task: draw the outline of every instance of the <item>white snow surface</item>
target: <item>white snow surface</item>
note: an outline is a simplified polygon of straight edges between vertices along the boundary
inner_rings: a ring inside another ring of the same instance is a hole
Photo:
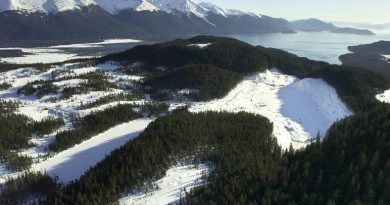
[[[377,100],[378,100],[385,103],[390,103],[390,89],[388,90],[387,90],[384,92],[380,94],[376,95]]]
[[[201,43],[197,44],[193,44],[187,45],[190,47],[194,47],[205,48],[211,45],[211,43]]]
[[[150,192],[134,194],[128,196],[122,197],[119,201],[119,205],[160,205],[175,204],[179,199],[185,195],[185,191],[183,190],[189,191],[193,188],[202,184],[203,182],[202,177],[208,174],[210,170],[207,164],[202,164],[197,166],[191,165],[171,167],[166,173],[166,176],[156,182],[158,189]]]
[[[47,171],[50,176],[58,176],[59,181],[66,183],[78,178],[83,174],[91,167],[95,165],[106,157],[111,151],[120,147],[130,140],[138,136],[147,126],[153,119],[139,119],[113,127],[107,131],[95,136],[88,140],[65,151],[61,152],[53,157],[32,166],[32,171]]]
[[[390,55],[381,55],[385,58],[383,59],[389,63],[390,63]]]
[[[292,144],[296,149],[305,146],[310,138],[315,138],[319,131],[322,137],[332,124],[336,121],[352,114],[337,96],[336,91],[322,80],[318,79],[298,79],[292,76],[282,74],[276,70],[271,70],[248,77],[235,88],[224,98],[207,102],[195,103],[190,107],[190,111],[194,112],[211,111],[221,111],[238,112],[243,111],[263,115],[272,121],[274,125],[274,134],[277,138],[279,143],[283,148],[287,148]]]
[[[25,115],[30,118],[39,121],[49,117],[62,118],[65,122],[65,126],[61,127],[58,131],[73,129],[71,122],[71,118],[76,115],[83,116],[95,111],[105,110],[118,104],[132,104],[141,105],[148,102],[144,100],[132,101],[121,101],[108,103],[100,106],[84,110],[80,109],[81,105],[89,102],[93,102],[107,95],[114,94],[124,93],[126,90],[117,89],[113,89],[105,91],[91,91],[87,93],[78,94],[68,99],[49,100],[58,97],[57,95],[49,95],[39,99],[34,96],[25,96],[17,94],[17,90],[28,83],[38,80],[53,80],[52,71],[64,72],[59,75],[60,78],[72,76],[75,79],[70,79],[54,82],[52,83],[62,88],[76,86],[86,81],[76,77],[85,73],[99,71],[105,71],[110,81],[117,84],[122,83],[124,79],[130,83],[142,79],[138,76],[124,76],[120,77],[120,71],[117,71],[118,66],[112,62],[91,67],[81,67],[77,64],[67,64],[56,66],[43,73],[33,68],[23,68],[6,72],[0,73],[0,83],[6,82],[12,85],[11,89],[0,91],[0,99],[9,101],[19,101],[21,104],[16,112]],[[41,138],[33,138],[29,141],[36,146],[21,151],[19,154],[29,156],[33,158],[34,162],[31,169],[33,171],[46,171],[51,175],[57,175],[61,181],[66,183],[79,177],[87,170],[105,157],[108,153],[124,144],[129,140],[137,136],[154,119],[149,119],[145,118],[132,121],[116,126],[103,133],[95,136],[88,140],[69,149],[52,156],[47,152],[47,146],[54,140],[56,132]],[[0,163],[0,184],[4,182],[7,177],[15,177],[20,173],[12,173],[8,171]]]

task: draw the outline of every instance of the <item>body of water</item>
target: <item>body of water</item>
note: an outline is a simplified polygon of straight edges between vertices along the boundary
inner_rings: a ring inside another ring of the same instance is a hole
[[[348,50],[348,46],[367,44],[383,40],[390,41],[390,35],[375,35],[371,36],[348,34],[339,34],[327,32],[302,32],[294,34],[272,34],[250,35],[229,35],[229,37],[235,38],[253,45],[260,45],[266,47],[278,48],[295,54],[302,57],[306,57],[315,60],[324,61],[333,64],[340,64],[339,56],[350,52]]]
[[[323,61],[334,64],[340,64],[339,56],[348,53],[348,46],[372,43],[382,40],[386,40],[390,41],[390,35],[383,34],[370,36],[349,34],[340,34],[325,32],[301,32],[294,34],[262,34],[240,35],[227,35],[227,37],[235,38],[255,46],[259,45],[267,47],[282,49],[302,57],[306,57],[315,60]],[[136,41],[129,39],[115,40],[108,40],[98,43],[77,44],[62,46],[58,46],[26,48],[22,47],[6,48],[0,48],[0,62],[19,63],[50,63],[79,58],[96,57],[129,49],[137,45],[154,43],[173,39],[173,37],[168,38],[161,38],[143,41]],[[19,57],[14,55],[19,53]],[[189,38],[187,36],[181,38]]]

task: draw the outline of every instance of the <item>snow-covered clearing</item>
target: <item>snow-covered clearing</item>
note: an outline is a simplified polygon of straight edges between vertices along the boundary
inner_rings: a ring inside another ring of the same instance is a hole
[[[193,44],[187,45],[190,47],[194,47],[205,48],[211,45],[211,43],[202,43],[198,44]]]
[[[104,45],[115,44],[120,44],[137,43],[141,42],[140,40],[130,39],[109,39],[99,42],[92,43],[76,44],[60,45],[47,47],[25,48],[20,47],[18,48],[0,48],[0,50],[19,50],[27,54],[17,57],[10,57],[0,58],[0,62],[3,62],[19,64],[49,63],[63,62],[64,61],[83,58],[87,58],[98,57],[96,56],[84,55],[80,55],[67,50],[65,50],[70,48],[72,49],[79,48],[77,49],[95,48],[104,47]]]
[[[106,64],[93,67],[77,68],[71,64],[60,66],[58,66],[42,73],[32,68],[25,68],[3,73],[0,73],[0,83],[7,82],[11,84],[12,88],[4,91],[0,91],[0,99],[7,100],[16,100],[22,103],[19,109],[19,112],[35,120],[41,120],[50,116],[64,118],[65,121],[78,112],[76,108],[83,104],[95,101],[100,98],[112,94],[118,94],[124,92],[119,89],[113,89],[109,91],[94,91],[84,94],[78,94],[68,99],[65,99],[52,101],[49,99],[59,96],[52,95],[46,96],[41,99],[38,99],[34,96],[25,96],[17,94],[17,90],[28,83],[38,80],[52,80],[52,71],[58,71],[66,69],[68,71],[72,71],[72,75],[64,74],[60,77],[64,77],[74,75],[79,75],[90,72],[99,71],[110,71],[114,72],[117,66],[113,64]],[[71,79],[52,83],[61,87],[74,87],[85,81],[80,79]]]
[[[158,189],[151,192],[134,194],[124,197],[119,200],[119,204],[124,205],[162,205],[173,204],[179,200],[180,198],[185,196],[185,191],[189,191],[193,188],[200,185],[204,182],[203,176],[207,176],[210,170],[209,166],[205,164],[202,164],[198,166],[189,165],[185,166],[178,166],[170,168],[166,173],[166,176],[156,182]]]
[[[279,143],[283,148],[287,148],[292,144],[296,149],[305,146],[310,138],[315,138],[318,132],[323,136],[329,128],[334,122],[352,114],[337,96],[335,89],[330,86],[320,79],[298,79],[292,76],[282,74],[276,70],[271,70],[247,78],[233,89],[227,96],[222,99],[214,100],[209,102],[195,103],[190,107],[190,111],[194,112],[211,111],[221,111],[238,112],[243,111],[263,115],[272,121],[274,125],[274,134],[277,138]]]
[[[69,149],[59,153],[39,163],[33,164],[30,171],[40,171],[42,172],[47,171],[50,176],[58,176],[59,181],[66,183],[78,178],[86,172],[90,168],[105,158],[111,151],[120,147],[130,140],[138,136],[147,126],[154,119],[139,119],[116,126],[84,142]],[[7,174],[0,177],[0,183],[3,183],[7,176],[8,177],[17,176],[15,173],[7,175]]]
[[[380,101],[386,103],[390,103],[390,89],[388,90],[387,90],[384,92],[380,94],[376,95],[376,98]]]

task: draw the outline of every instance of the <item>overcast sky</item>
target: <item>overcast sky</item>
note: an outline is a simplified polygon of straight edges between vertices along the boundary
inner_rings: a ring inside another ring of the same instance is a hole
[[[200,2],[204,1],[213,3],[223,8],[230,8],[259,13],[275,17],[282,17],[291,20],[314,17],[315,18],[319,18],[323,20],[334,21],[361,22],[374,23],[390,23],[390,0],[193,0],[196,2]]]

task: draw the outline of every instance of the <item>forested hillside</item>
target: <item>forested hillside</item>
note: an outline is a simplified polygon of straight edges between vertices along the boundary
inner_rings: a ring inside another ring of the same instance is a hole
[[[72,129],[53,133],[53,139],[48,147],[51,151],[60,152],[121,123],[145,116],[159,117],[148,126],[144,132],[109,154],[104,160],[92,167],[80,178],[63,186],[45,174],[29,173],[6,182],[0,193],[0,204],[22,204],[28,201],[40,204],[70,204],[75,205],[114,204],[125,194],[156,188],[155,182],[166,174],[169,168],[178,164],[194,164],[207,163],[213,165],[206,182],[190,192],[178,202],[185,204],[229,204],[233,205],[278,204],[328,204],[390,204],[390,105],[381,103],[374,98],[376,94],[390,88],[389,78],[352,67],[332,65],[299,57],[277,49],[255,47],[233,39],[204,36],[152,45],[139,46],[124,52],[110,55],[94,60],[92,64],[117,61],[116,70],[109,74],[89,73],[80,74],[78,78],[94,79],[91,88],[97,87],[105,92],[105,86],[115,85],[115,89],[122,84],[113,84],[113,79],[119,75],[135,75],[143,80],[130,81],[132,92],[108,95],[90,102],[81,103],[80,108],[100,108],[86,115],[72,117]],[[160,103],[120,104],[103,108],[106,104],[129,98],[133,100],[147,98],[166,102],[175,101],[176,94],[182,93],[191,100],[207,100],[223,97],[246,76],[263,71],[269,68],[278,68],[281,72],[299,77],[321,78],[334,87],[340,97],[354,112],[354,116],[336,122],[321,141],[319,135],[316,141],[301,150],[282,150],[273,134],[273,124],[263,116],[241,112],[237,113],[217,112],[191,113],[185,108],[168,112],[168,106]],[[32,159],[20,157],[17,153],[30,146],[30,139],[54,132],[65,123],[59,119],[52,118],[36,121],[15,112],[20,105],[16,102],[0,101],[0,161],[14,170],[21,170],[29,167]],[[50,86],[56,81],[58,72],[53,74],[52,80],[30,82],[18,89],[26,95],[32,86],[35,90],[30,93],[43,98],[51,93]],[[64,98],[65,89],[56,88],[53,92]],[[71,96],[79,92],[69,92]]]
[[[185,89],[189,89],[188,97],[192,98],[194,100],[201,100],[205,101],[211,99],[218,98],[222,98],[242,80],[242,76],[238,73],[226,70],[214,66],[208,65],[204,65],[201,64],[197,65],[192,65],[183,67],[164,75],[158,76],[150,79],[145,82],[146,85],[152,87],[154,92],[160,93],[167,89],[175,91]]]
[[[142,135],[114,152],[103,161],[89,171],[79,180],[67,186],[59,192],[55,201],[48,201],[47,204],[104,204],[116,201],[120,193],[143,187],[161,177],[167,169],[180,159],[184,162],[191,163],[210,161],[216,166],[208,178],[208,183],[191,191],[187,197],[186,204],[382,204],[390,204],[390,156],[389,151],[390,137],[390,106],[381,106],[374,110],[351,117],[336,123],[330,130],[323,142],[317,141],[302,150],[289,150],[283,153],[272,134],[272,125],[265,118],[244,113],[233,114],[225,113],[210,113],[192,114],[186,111],[178,111],[171,115],[159,119],[150,125]]]
[[[315,61],[305,58],[277,49],[261,47],[261,46],[254,47],[250,45],[234,39],[209,36],[199,36],[189,39],[180,39],[169,42],[151,45],[139,46],[124,52],[110,55],[101,58],[96,61],[99,63],[110,61],[117,61],[126,67],[137,68],[149,73],[152,78],[149,82],[165,79],[172,79],[173,74],[175,79],[188,79],[188,73],[190,68],[187,67],[187,72],[177,70],[189,65],[197,64],[210,65],[242,75],[250,75],[257,72],[261,72],[268,68],[276,68],[286,74],[293,75],[301,78],[310,77],[321,78],[334,87],[339,95],[354,112],[368,111],[376,106],[380,103],[375,99],[375,95],[379,92],[390,88],[390,81],[389,77],[376,74],[372,72],[353,67],[345,66],[330,65],[324,62]],[[200,82],[209,82],[209,75],[199,75],[196,81],[187,81],[185,84],[176,82],[170,82],[169,85],[165,84],[159,85],[163,88],[176,89],[183,89],[184,85],[190,88],[197,88]],[[229,84],[236,81],[230,81],[220,80],[221,86],[231,89],[232,88]],[[209,89],[205,89],[197,95],[205,96],[209,95]],[[218,73],[220,79],[226,79],[223,72]],[[200,44],[207,45],[204,47],[195,46]],[[192,69],[199,69],[192,65]],[[167,74],[163,78],[161,74]],[[154,78],[157,74],[158,78]]]
[[[168,168],[180,161],[191,163],[210,161],[217,166],[212,176],[226,178],[235,177],[235,173],[248,173],[244,177],[242,182],[249,190],[250,186],[244,181],[256,178],[263,183],[271,182],[276,176],[277,164],[281,156],[281,150],[277,143],[277,139],[271,136],[272,125],[266,118],[245,113],[232,114],[228,113],[209,113],[193,114],[186,111],[179,111],[174,114],[159,119],[152,123],[138,138],[115,151],[103,161],[89,171],[77,181],[66,186],[59,194],[55,200],[55,204],[108,204],[116,201],[120,193],[127,192],[142,187],[146,184],[150,184],[156,179],[163,176]]]

